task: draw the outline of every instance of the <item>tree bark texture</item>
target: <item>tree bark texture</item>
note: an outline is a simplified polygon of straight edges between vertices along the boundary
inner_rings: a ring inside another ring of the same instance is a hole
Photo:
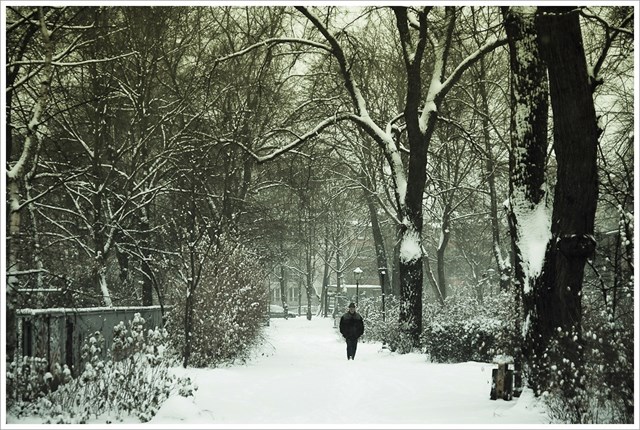
[[[415,51],[411,51],[414,46],[408,26],[407,9],[398,6],[394,10],[398,30],[401,41],[407,77],[407,88],[404,115],[408,143],[410,151],[408,166],[406,194],[400,208],[401,221],[399,270],[401,290],[400,321],[405,332],[411,339],[414,346],[418,346],[422,327],[422,301],[423,285],[422,256],[421,251],[406,252],[417,246],[420,250],[423,226],[423,213],[422,202],[426,183],[427,155],[437,116],[437,103],[432,99],[431,111],[426,115],[426,121],[422,118],[421,107],[423,101],[421,71],[426,39],[426,14],[420,15],[421,26],[419,39],[415,44]],[[441,76],[435,76],[438,81]]]
[[[578,10],[574,7],[541,7],[537,18],[541,52],[548,66],[550,93],[554,119],[553,124],[554,146],[557,163],[557,173],[551,229],[552,239],[545,261],[544,281],[546,294],[537,297],[536,305],[540,334],[544,345],[550,349],[551,360],[560,369],[552,375],[565,381],[562,387],[566,397],[572,399],[582,387],[583,356],[581,328],[582,322],[582,308],[581,299],[585,263],[595,250],[594,225],[598,195],[597,158],[598,130],[581,33]],[[559,345],[551,344],[555,339]]]
[[[540,292],[540,275],[541,267],[531,268],[530,263],[533,258],[541,260],[540,250],[533,256],[524,237],[531,228],[525,220],[533,218],[537,210],[542,209],[543,215],[545,211],[545,170],[547,146],[548,100],[546,69],[540,56],[535,21],[535,12],[532,8],[504,7],[502,11],[509,45],[511,76],[511,113],[510,136],[511,144],[509,162],[509,220],[514,258],[514,276],[516,303],[522,305],[525,321],[522,331],[522,351],[515,350],[515,367],[518,372],[524,360],[532,374],[530,381],[535,380],[538,369],[536,361],[539,352],[536,348],[537,326],[538,318],[535,301]],[[520,316],[516,320],[516,333],[520,332]],[[542,236],[535,238],[538,242],[545,239],[544,232]],[[521,312],[516,307],[515,312]]]

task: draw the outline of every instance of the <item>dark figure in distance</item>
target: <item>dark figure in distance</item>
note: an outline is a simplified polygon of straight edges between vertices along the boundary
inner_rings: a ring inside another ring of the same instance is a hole
[[[350,303],[349,306],[348,312],[341,317],[340,324],[340,331],[346,341],[347,347],[347,356],[348,360],[354,360],[356,351],[358,339],[364,332],[364,324],[361,315],[356,312],[356,308],[354,303]]]

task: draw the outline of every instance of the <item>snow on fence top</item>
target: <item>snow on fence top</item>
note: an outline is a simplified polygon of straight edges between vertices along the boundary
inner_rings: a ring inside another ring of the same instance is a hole
[[[164,326],[163,317],[163,307],[157,306],[148,306],[73,308],[16,309],[16,337],[17,341],[16,350],[18,356],[25,356],[45,358],[49,366],[56,364],[66,364],[75,376],[83,369],[82,345],[93,336],[96,331],[101,333],[104,339],[103,354],[110,350],[113,342],[114,327],[121,322],[127,324],[139,313],[145,320],[145,329],[151,329]],[[164,312],[168,311],[171,306],[164,306]]]
[[[101,307],[79,308],[47,308],[37,309],[25,308],[16,310],[16,314],[19,316],[40,315],[55,315],[78,314],[106,313],[121,312],[128,312],[142,310],[149,310],[162,309],[158,304],[153,306],[140,306],[118,307]],[[165,308],[169,308],[169,306],[165,306]]]

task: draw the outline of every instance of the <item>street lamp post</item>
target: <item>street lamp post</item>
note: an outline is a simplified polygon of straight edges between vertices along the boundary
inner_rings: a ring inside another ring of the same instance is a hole
[[[359,281],[360,277],[363,272],[359,267],[356,267],[353,271],[356,283],[356,305],[358,305],[359,293]]]

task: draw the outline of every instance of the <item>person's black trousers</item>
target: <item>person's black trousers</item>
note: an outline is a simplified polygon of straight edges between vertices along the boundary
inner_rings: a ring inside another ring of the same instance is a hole
[[[350,359],[354,359],[356,352],[358,339],[351,339],[347,338],[346,340],[347,346],[347,358]]]

